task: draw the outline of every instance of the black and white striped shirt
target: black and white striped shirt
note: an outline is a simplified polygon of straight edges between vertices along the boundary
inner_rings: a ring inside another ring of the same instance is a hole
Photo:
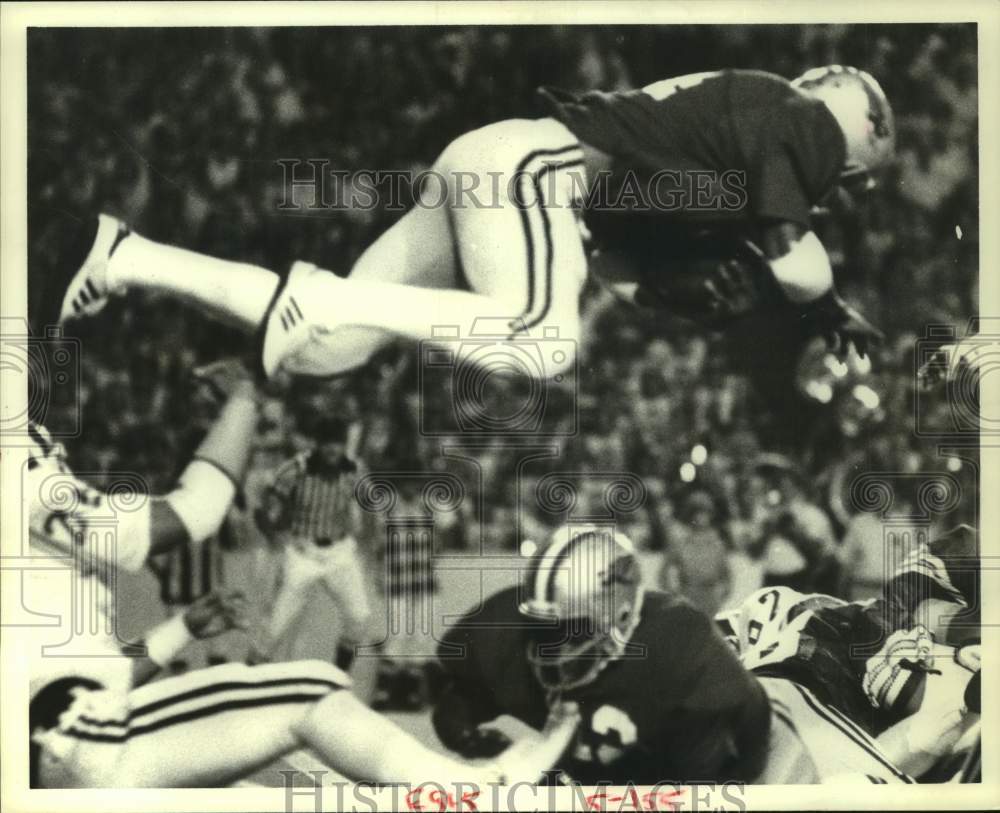
[[[284,463],[278,470],[268,493],[272,508],[268,512],[273,527],[303,538],[333,542],[355,533],[354,520],[356,505],[354,493],[359,465],[346,456],[333,466],[324,462],[316,452],[303,452]]]

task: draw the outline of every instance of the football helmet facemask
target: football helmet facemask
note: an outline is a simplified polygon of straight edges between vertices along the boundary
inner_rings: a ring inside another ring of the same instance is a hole
[[[521,613],[536,623],[531,629],[527,657],[541,685],[549,691],[565,691],[590,683],[607,666],[622,655],[639,620],[643,593],[638,563],[630,540],[612,529],[593,526],[566,526],[556,531],[547,546],[532,557],[527,585],[529,597],[519,605]]]
[[[792,85],[808,95],[823,102],[837,120],[846,142],[847,158],[840,178],[845,185],[855,186],[860,180],[868,190],[876,184],[873,175],[893,159],[895,138],[895,125],[892,109],[880,85],[869,73],[848,66],[831,65],[812,69],[793,80]]]

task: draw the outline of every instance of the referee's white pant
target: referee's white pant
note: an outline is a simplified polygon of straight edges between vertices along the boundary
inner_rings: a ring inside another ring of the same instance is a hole
[[[279,591],[272,608],[269,629],[270,640],[274,645],[282,638],[291,624],[303,609],[309,589],[316,582],[322,583],[333,600],[343,625],[342,639],[350,643],[367,643],[370,636],[372,610],[368,592],[372,589],[356,540],[351,536],[346,536],[325,547],[317,545],[314,540],[302,537],[288,536],[283,541],[282,573]]]

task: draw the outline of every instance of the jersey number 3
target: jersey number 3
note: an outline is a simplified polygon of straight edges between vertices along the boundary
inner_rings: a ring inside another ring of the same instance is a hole
[[[628,748],[636,743],[638,734],[636,726],[627,713],[616,707],[604,704],[591,717],[590,730],[581,732],[574,755],[578,760],[590,762],[596,760],[602,764],[606,765],[614,762],[622,756]]]

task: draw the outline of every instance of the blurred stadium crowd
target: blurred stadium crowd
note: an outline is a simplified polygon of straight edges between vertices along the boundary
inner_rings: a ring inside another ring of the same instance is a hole
[[[152,238],[283,271],[298,257],[345,274],[361,250],[399,214],[377,210],[281,211],[277,205],[291,193],[277,160],[325,158],[337,169],[424,170],[453,136],[496,119],[538,115],[535,87],[626,89],[668,76],[723,67],[762,68],[791,77],[810,65],[845,62],[868,70],[881,81],[898,115],[898,164],[863,206],[841,204],[818,227],[834,258],[840,287],[889,337],[867,365],[855,358],[843,364],[779,326],[748,324],[728,337],[700,334],[686,322],[640,319],[594,289],[584,310],[598,338],[581,350],[579,372],[567,383],[546,385],[545,423],[578,430],[562,441],[562,453],[512,477],[519,450],[499,440],[474,452],[482,474],[459,513],[441,517],[440,538],[452,550],[483,543],[506,551],[566,520],[537,506],[535,487],[547,472],[631,472],[642,478],[648,499],[624,519],[630,536],[663,559],[662,578],[709,610],[740,591],[748,570],[778,581],[811,576],[797,587],[862,596],[883,566],[865,558],[882,527],[851,507],[849,482],[863,471],[950,472],[970,496],[976,489],[976,459],[943,458],[914,428],[914,354],[926,324],[962,324],[977,311],[977,89],[975,26],[847,26],[434,28],[102,31],[66,49],[62,30],[33,30],[29,36],[29,180],[33,259],[45,258],[44,211],[54,207],[110,211]],[[82,346],[82,435],[66,442],[77,472],[145,471],[154,490],[167,485],[198,440],[200,407],[190,400],[189,372],[195,364],[248,349],[247,339],[176,302],[131,295],[110,305],[105,316],[73,326]],[[250,484],[309,442],[311,426],[321,414],[335,414],[355,423],[354,450],[371,471],[435,471],[449,467],[440,447],[462,437],[420,434],[421,421],[454,407],[448,386],[421,392],[417,348],[389,350],[368,369],[341,381],[296,381],[290,394],[267,403]],[[975,498],[967,498],[939,523],[976,522]],[[497,383],[490,397],[511,400],[528,397],[517,382]],[[925,414],[947,420],[946,394],[926,395]],[[56,432],[74,405],[52,404],[45,421]],[[585,515],[603,496],[583,488],[574,510]]]

